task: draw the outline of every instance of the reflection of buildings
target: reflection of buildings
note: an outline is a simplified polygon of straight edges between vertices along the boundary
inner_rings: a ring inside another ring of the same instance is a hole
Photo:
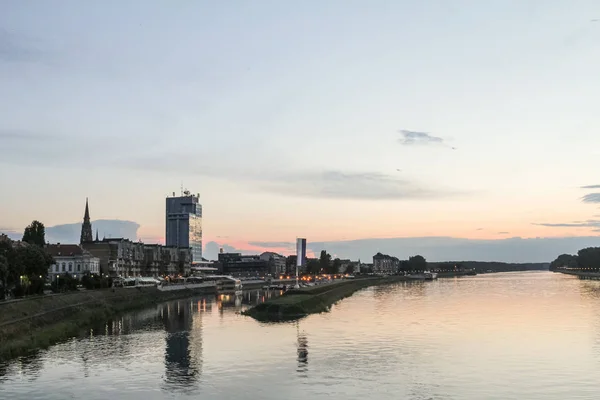
[[[198,379],[201,372],[202,352],[202,337],[195,337],[194,332],[202,330],[195,330],[192,315],[192,304],[188,301],[177,301],[163,306],[162,315],[163,323],[166,331],[165,364],[166,371],[165,376],[165,382],[179,387],[192,385]],[[196,320],[201,322],[201,317]]]

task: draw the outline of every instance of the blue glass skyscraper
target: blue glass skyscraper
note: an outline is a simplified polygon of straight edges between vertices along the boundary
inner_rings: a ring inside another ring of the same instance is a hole
[[[191,248],[192,258],[192,262],[198,262],[202,260],[202,206],[199,202],[199,195],[192,194],[188,191],[184,191],[180,197],[166,197],[166,245],[181,248]]]

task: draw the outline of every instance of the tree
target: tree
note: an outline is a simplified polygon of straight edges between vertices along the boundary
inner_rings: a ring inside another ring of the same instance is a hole
[[[415,271],[422,271],[426,269],[427,267],[427,263],[425,258],[420,255],[417,255],[410,257],[408,261],[408,266],[410,270]]]
[[[8,277],[9,267],[7,258],[3,255],[0,254],[0,283],[2,286],[2,290],[0,293],[0,299],[4,299],[6,296],[8,281]]]
[[[320,264],[319,260],[313,259],[309,259],[307,262],[307,272],[310,274],[318,274],[320,269]]]
[[[30,245],[16,248],[14,264],[15,272],[19,274],[31,277],[36,276],[46,276],[48,273],[48,268],[52,263],[52,261],[40,247]]]
[[[579,268],[592,269],[596,269],[600,268],[600,247],[588,247],[590,248],[585,248],[578,251],[577,261]]]
[[[322,250],[320,254],[319,263],[320,271],[325,272],[329,271],[330,267],[331,259],[331,255],[329,254],[324,250]]]
[[[46,244],[45,239],[45,229],[44,224],[36,220],[34,220],[30,225],[25,228],[22,240],[24,242],[42,247]]]
[[[338,274],[341,266],[341,261],[339,258],[335,258],[333,261],[333,262],[330,269],[330,274]]]
[[[550,263],[549,270],[552,271],[563,268],[567,267],[568,268],[578,268],[579,264],[578,263],[578,257],[573,255],[567,254],[561,254],[555,260]]]
[[[346,269],[346,274],[350,274],[350,275],[354,273],[354,266],[353,264],[349,264]]]

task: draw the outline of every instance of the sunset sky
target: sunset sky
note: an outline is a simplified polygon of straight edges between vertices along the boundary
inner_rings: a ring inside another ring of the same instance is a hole
[[[438,236],[475,239],[594,236],[600,228],[600,121],[597,114],[600,101],[600,4],[596,1],[477,1],[249,1],[213,2],[109,1],[101,2],[4,0],[0,8],[0,231],[19,232],[35,218],[50,226],[80,222],[87,196],[93,219],[126,220],[138,223],[140,239],[155,243],[164,237],[165,196],[184,187],[202,196],[205,241],[245,249],[264,249],[250,242],[293,242],[297,236],[320,242],[381,238]]]

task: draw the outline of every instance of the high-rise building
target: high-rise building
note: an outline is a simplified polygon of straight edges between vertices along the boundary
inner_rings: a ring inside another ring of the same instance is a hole
[[[297,241],[297,255],[296,264],[302,271],[302,268],[306,266],[306,239],[304,238],[298,238]]]
[[[93,242],[92,229],[89,212],[88,200],[86,197],[86,202],[84,215],[84,219],[82,225],[80,240],[80,244],[82,243]]]
[[[198,262],[202,261],[202,207],[199,201],[199,194],[195,195],[186,190],[177,198],[173,192],[173,197],[166,197],[166,246],[172,246],[180,248],[191,248],[192,258],[192,262]]]

